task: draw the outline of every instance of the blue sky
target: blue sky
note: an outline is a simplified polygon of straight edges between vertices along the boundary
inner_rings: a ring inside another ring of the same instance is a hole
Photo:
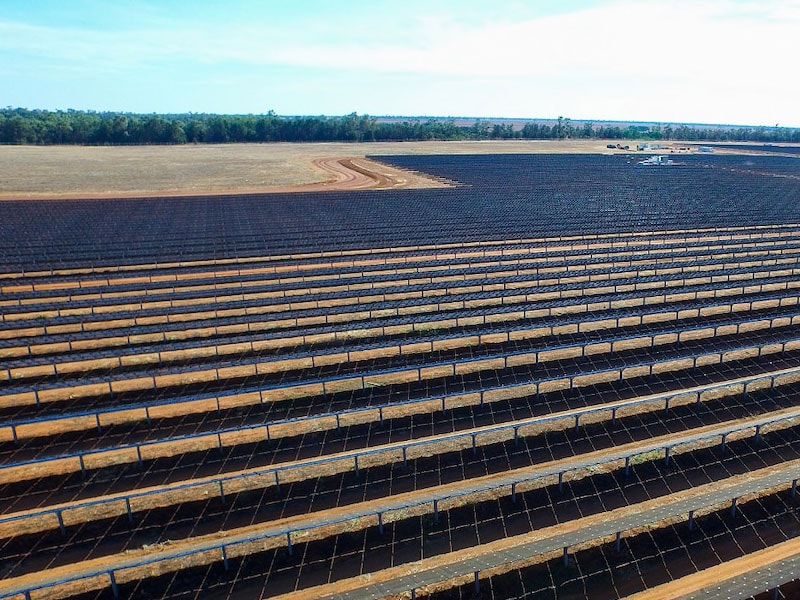
[[[800,0],[329,0],[230,0],[222,3],[203,0],[0,0],[0,105],[33,108],[111,110],[138,112],[188,112],[310,114],[414,115],[552,118],[561,115],[578,119],[800,126],[800,83],[795,66],[800,53]]]

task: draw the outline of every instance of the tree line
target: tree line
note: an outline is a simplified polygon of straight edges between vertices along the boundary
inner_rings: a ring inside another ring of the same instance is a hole
[[[517,128],[509,124],[478,120],[468,125],[462,125],[451,119],[407,120],[381,120],[375,117],[353,113],[340,117],[308,116],[286,117],[270,112],[259,115],[177,114],[142,114],[70,110],[62,111],[34,110],[8,107],[0,110],[0,144],[73,145],[124,145],[259,142],[304,142],[341,141],[345,142],[443,140],[533,139],[685,140],[694,141],[800,142],[800,130],[780,127],[749,127],[713,128],[682,125],[614,125],[585,122],[575,124],[568,118],[560,117],[551,123],[532,120]]]

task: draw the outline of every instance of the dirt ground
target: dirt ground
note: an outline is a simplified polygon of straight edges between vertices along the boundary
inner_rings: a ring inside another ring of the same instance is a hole
[[[607,149],[603,140],[508,140],[504,141],[344,143],[285,143],[263,144],[81,147],[71,146],[0,146],[0,199],[44,198],[127,197],[154,195],[188,195],[206,193],[280,192],[401,187],[442,187],[443,182],[363,160],[365,155],[535,153],[601,153],[622,152]]]
[[[800,554],[800,540],[794,539],[741,557],[659,586],[642,592],[630,597],[629,600],[675,600],[688,597],[692,594],[700,594],[705,590],[713,589],[714,585],[718,582],[726,581],[735,577],[742,577],[746,573],[764,568],[771,564]]]

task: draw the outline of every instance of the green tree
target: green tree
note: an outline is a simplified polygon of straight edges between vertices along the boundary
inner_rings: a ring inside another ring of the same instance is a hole
[[[169,134],[168,143],[173,144],[185,144],[187,141],[186,133],[185,132],[183,123],[179,121],[173,121],[170,125],[170,129]]]

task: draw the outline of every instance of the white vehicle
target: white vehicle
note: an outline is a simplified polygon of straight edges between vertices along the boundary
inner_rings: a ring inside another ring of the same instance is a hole
[[[637,163],[640,165],[647,165],[666,166],[673,165],[674,161],[670,159],[665,155],[655,155]]]

